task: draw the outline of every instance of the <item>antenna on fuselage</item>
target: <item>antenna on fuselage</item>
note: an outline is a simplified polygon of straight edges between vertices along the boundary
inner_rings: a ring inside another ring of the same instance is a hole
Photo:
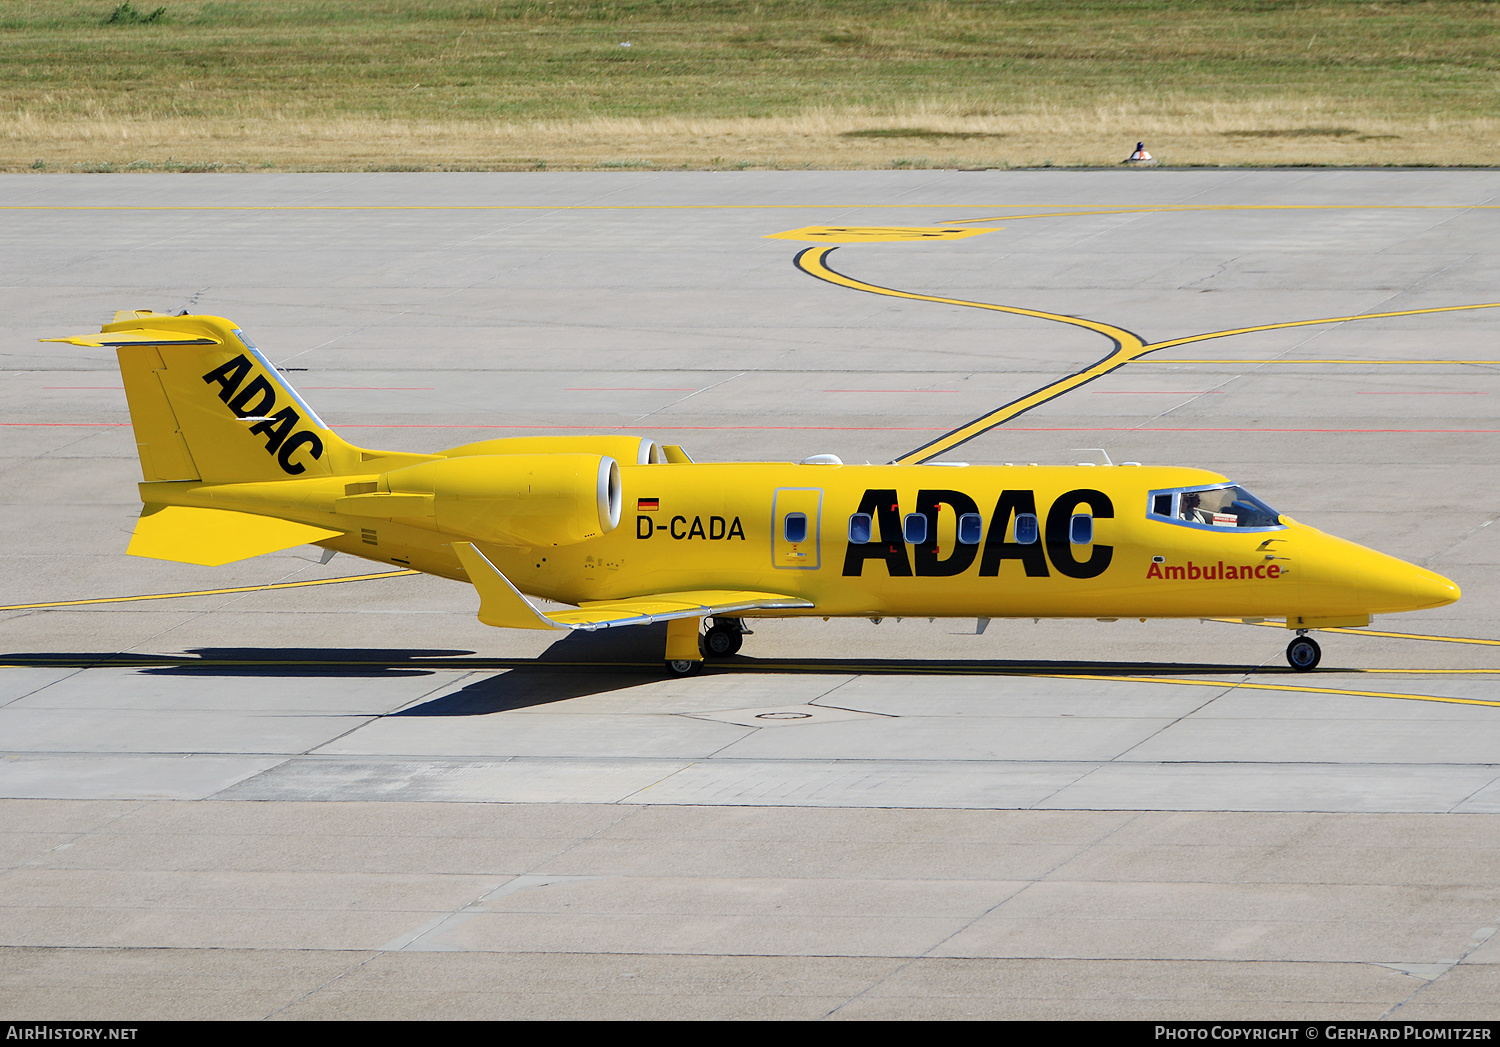
[[[1106,450],[1102,448],[1075,448],[1070,451],[1091,451],[1096,452],[1103,457],[1103,464],[1107,466],[1113,466],[1114,464],[1110,458]]]

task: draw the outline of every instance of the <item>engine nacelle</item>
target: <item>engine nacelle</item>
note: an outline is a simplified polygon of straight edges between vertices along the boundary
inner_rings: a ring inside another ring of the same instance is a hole
[[[437,530],[483,542],[517,546],[562,546],[598,538],[618,526],[622,501],[619,464],[612,458],[596,454],[494,454],[465,456],[411,466],[384,474],[379,486],[393,495],[430,495],[433,521]]]
[[[659,464],[667,461],[663,448],[648,438],[616,435],[587,435],[583,436],[547,436],[500,438],[463,445],[438,452],[442,456],[452,458],[482,455],[588,454],[607,456],[631,464]]]

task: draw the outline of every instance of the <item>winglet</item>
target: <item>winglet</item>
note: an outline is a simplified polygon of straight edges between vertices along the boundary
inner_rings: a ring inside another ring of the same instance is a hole
[[[478,618],[483,624],[505,628],[569,631],[570,627],[552,621],[535,608],[514,586],[471,542],[453,542],[452,546],[471,582],[479,594],[481,602]]]

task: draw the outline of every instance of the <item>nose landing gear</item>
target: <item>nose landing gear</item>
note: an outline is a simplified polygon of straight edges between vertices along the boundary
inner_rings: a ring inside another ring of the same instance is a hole
[[[1321,657],[1321,650],[1316,641],[1305,635],[1305,631],[1299,631],[1299,635],[1288,644],[1286,655],[1289,664],[1295,671],[1304,672],[1312,670],[1319,664]]]

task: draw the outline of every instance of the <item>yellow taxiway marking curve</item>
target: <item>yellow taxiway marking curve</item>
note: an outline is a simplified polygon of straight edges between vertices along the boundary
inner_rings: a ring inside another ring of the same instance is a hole
[[[1184,344],[1256,332],[1370,319],[1500,307],[1500,302],[1382,312],[1284,322],[1217,331],[1151,343],[1123,328],[1095,320],[1025,308],[916,293],[870,284],[832,269],[825,260],[838,246],[808,247],[795,256],[794,265],[811,276],[843,287],[885,296],[967,307],[1045,319],[1091,330],[1110,339],[1116,348],[1095,363],[1010,402],[893,460],[893,464],[918,464],[933,459],[1015,417],[1109,373],[1149,353]]]
[[[857,290],[893,297],[968,307],[1039,318],[1084,328],[1103,335],[1115,344],[1115,350],[1089,367],[1033,392],[894,460],[892,464],[917,464],[935,457],[1009,419],[1113,370],[1146,350],[1145,340],[1125,329],[1097,321],[1044,311],[901,291],[867,283],[835,271],[826,264],[826,257],[838,247],[809,247],[795,255],[794,264],[808,274],[831,283]]]
[[[184,592],[84,599],[0,606],[0,612],[33,609],[38,609],[170,599],[188,597],[243,593],[375,580],[421,573],[413,569],[325,579],[319,579]]]

